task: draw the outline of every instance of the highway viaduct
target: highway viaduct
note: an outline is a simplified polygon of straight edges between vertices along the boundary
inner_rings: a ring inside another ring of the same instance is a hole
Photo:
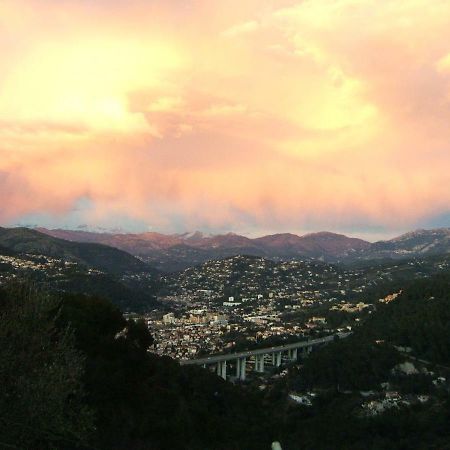
[[[233,363],[235,370],[235,378],[244,381],[246,377],[247,367],[247,363],[252,358],[255,372],[264,373],[265,364],[268,363],[273,367],[281,367],[283,359],[292,362],[297,361],[299,353],[308,354],[312,351],[313,347],[324,345],[332,341],[336,338],[343,339],[352,333],[338,333],[315,339],[277,346],[246,351],[235,353],[220,355],[213,355],[206,357],[197,359],[180,361],[180,365],[200,365],[206,368],[213,365],[216,366],[217,374],[224,379],[227,380],[227,362]]]

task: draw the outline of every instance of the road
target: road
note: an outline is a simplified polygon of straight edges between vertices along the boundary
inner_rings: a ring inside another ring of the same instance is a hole
[[[336,336],[341,339],[350,335],[352,333],[337,333],[326,337],[289,344],[284,345],[252,350],[222,355],[211,355],[211,356],[198,359],[188,360],[180,360],[181,365],[206,365],[224,361],[234,360],[240,358],[247,358],[252,356],[282,352],[294,349],[306,348],[322,344],[333,341]]]

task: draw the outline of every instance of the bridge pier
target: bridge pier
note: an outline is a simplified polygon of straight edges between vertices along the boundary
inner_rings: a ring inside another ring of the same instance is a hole
[[[246,358],[244,357],[242,358],[240,358],[236,361],[238,361],[237,367],[238,367],[237,373],[237,377],[242,381],[245,381],[246,377]]]
[[[273,367],[281,367],[283,360],[283,353],[286,352],[286,355],[290,361],[296,361],[300,352],[302,356],[306,356],[312,351],[313,347],[323,345],[336,339],[337,336],[341,340],[352,333],[338,333],[338,334],[327,336],[321,338],[269,348],[259,349],[252,351],[245,351],[228,355],[214,355],[194,360],[184,360],[180,361],[180,365],[189,365],[194,364],[215,370],[218,375],[226,380],[227,372],[227,365],[226,361],[231,361],[235,362],[236,368],[236,379],[243,381],[246,379],[246,363],[248,358],[255,358],[255,371],[260,373],[264,372],[265,360],[266,354]]]
[[[280,367],[282,363],[282,352],[280,351],[275,353],[275,363],[276,367]]]
[[[298,355],[298,349],[296,348],[289,350],[288,356],[291,361],[297,361]]]
[[[262,355],[255,355],[255,371],[260,373],[264,373],[264,354],[260,354]]]
[[[217,366],[216,369],[217,375],[226,380],[227,368],[227,364],[226,360],[222,361],[217,362]]]

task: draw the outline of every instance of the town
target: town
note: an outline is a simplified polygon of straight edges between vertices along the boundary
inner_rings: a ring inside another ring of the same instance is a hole
[[[445,270],[448,266],[447,259],[436,261],[431,267],[418,261],[395,265],[352,269],[316,261],[274,261],[259,257],[237,256],[226,259],[211,261],[178,273],[165,275],[157,300],[163,308],[145,314],[145,318],[155,339],[154,351],[161,355],[166,355],[179,360],[197,358],[207,354],[227,353],[261,347],[351,330],[374,310],[378,301],[389,295],[380,290],[380,297],[376,296],[378,285],[404,278],[410,274]]]

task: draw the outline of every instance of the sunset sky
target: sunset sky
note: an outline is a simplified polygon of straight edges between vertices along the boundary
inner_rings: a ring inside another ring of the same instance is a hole
[[[74,228],[82,224],[135,231],[154,230],[170,233],[191,230],[214,232],[234,231],[251,235],[287,231],[299,233],[326,230],[374,239],[421,227],[450,226],[450,0],[94,0],[0,0],[0,224],[7,226],[21,223]]]

